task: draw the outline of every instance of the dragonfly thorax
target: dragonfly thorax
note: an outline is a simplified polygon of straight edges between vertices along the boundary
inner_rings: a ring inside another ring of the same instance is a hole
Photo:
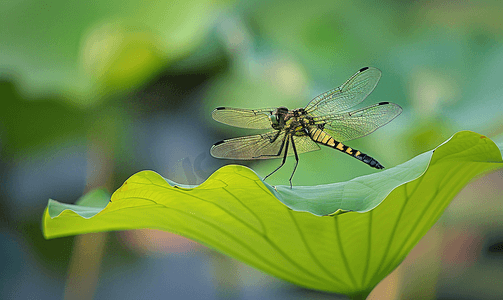
[[[273,112],[269,117],[273,129],[280,130],[285,130],[290,133],[294,135],[305,135],[309,133],[308,127],[314,123],[313,118],[307,115],[305,109],[301,108],[289,110],[285,107],[279,107],[273,111]]]
[[[312,117],[308,116],[303,108],[298,108],[300,109],[296,109],[289,111],[287,115],[285,115],[285,126],[283,129],[290,133],[296,136],[304,136],[309,134],[309,128],[313,123]]]

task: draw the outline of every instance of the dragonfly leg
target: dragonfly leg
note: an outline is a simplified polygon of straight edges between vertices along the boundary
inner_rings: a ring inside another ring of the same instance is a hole
[[[285,146],[285,151],[281,165],[272,172],[266,176],[265,175],[264,180],[273,174],[281,168],[285,163],[288,153],[289,139],[287,138],[285,138],[279,151],[277,155],[278,157]]]
[[[279,129],[273,138],[270,138],[269,136],[270,142],[271,143],[272,143],[276,141],[276,140],[279,136],[281,132]]]
[[[296,169],[298,165],[299,160],[298,155],[295,144],[293,138],[293,136],[290,136],[291,141],[293,150],[295,156],[296,162],[292,173],[289,180],[291,189],[292,189],[292,179],[296,170]]]
[[[284,139],[277,154],[268,155],[264,154],[257,156],[253,157],[254,159],[259,158],[265,156],[271,157],[280,156],[282,150],[285,144],[285,140]],[[268,137],[270,142],[271,143],[275,142],[277,139],[281,131],[278,131],[273,138]]]

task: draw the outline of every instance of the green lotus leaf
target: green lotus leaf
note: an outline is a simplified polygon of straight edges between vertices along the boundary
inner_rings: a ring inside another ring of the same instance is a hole
[[[420,155],[405,163],[385,171],[353,179],[347,182],[313,187],[273,187],[263,182],[251,169],[234,165],[222,167],[199,186],[190,188],[172,182],[151,171],[142,171],[129,178],[112,196],[108,204],[102,198],[91,205],[67,205],[50,199],[43,217],[44,237],[50,238],[101,231],[153,228],[174,232],[200,242],[272,275],[307,288],[349,295],[355,299],[364,298],[385,277],[396,268],[414,246],[436,221],[456,194],[474,177],[503,166],[501,151],[491,140],[474,132],[465,131],[458,133],[434,150]],[[341,215],[333,212],[351,211]]]

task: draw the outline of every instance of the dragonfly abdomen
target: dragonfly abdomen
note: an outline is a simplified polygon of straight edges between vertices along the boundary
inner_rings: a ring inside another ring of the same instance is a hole
[[[357,150],[345,145],[342,143],[336,140],[324,131],[318,128],[310,131],[309,133],[312,140],[316,142],[330,147],[336,149],[349,155],[365,163],[374,168],[379,169],[384,169],[384,167],[376,160],[370,156]]]

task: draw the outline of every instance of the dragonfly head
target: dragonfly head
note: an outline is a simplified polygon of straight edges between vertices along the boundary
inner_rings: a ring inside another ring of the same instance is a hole
[[[289,109],[285,107],[278,107],[275,111],[276,114],[287,114],[289,111]]]
[[[280,129],[284,127],[285,125],[286,120],[285,118],[289,111],[286,107],[278,107],[269,117],[270,120],[273,128],[276,129]]]

